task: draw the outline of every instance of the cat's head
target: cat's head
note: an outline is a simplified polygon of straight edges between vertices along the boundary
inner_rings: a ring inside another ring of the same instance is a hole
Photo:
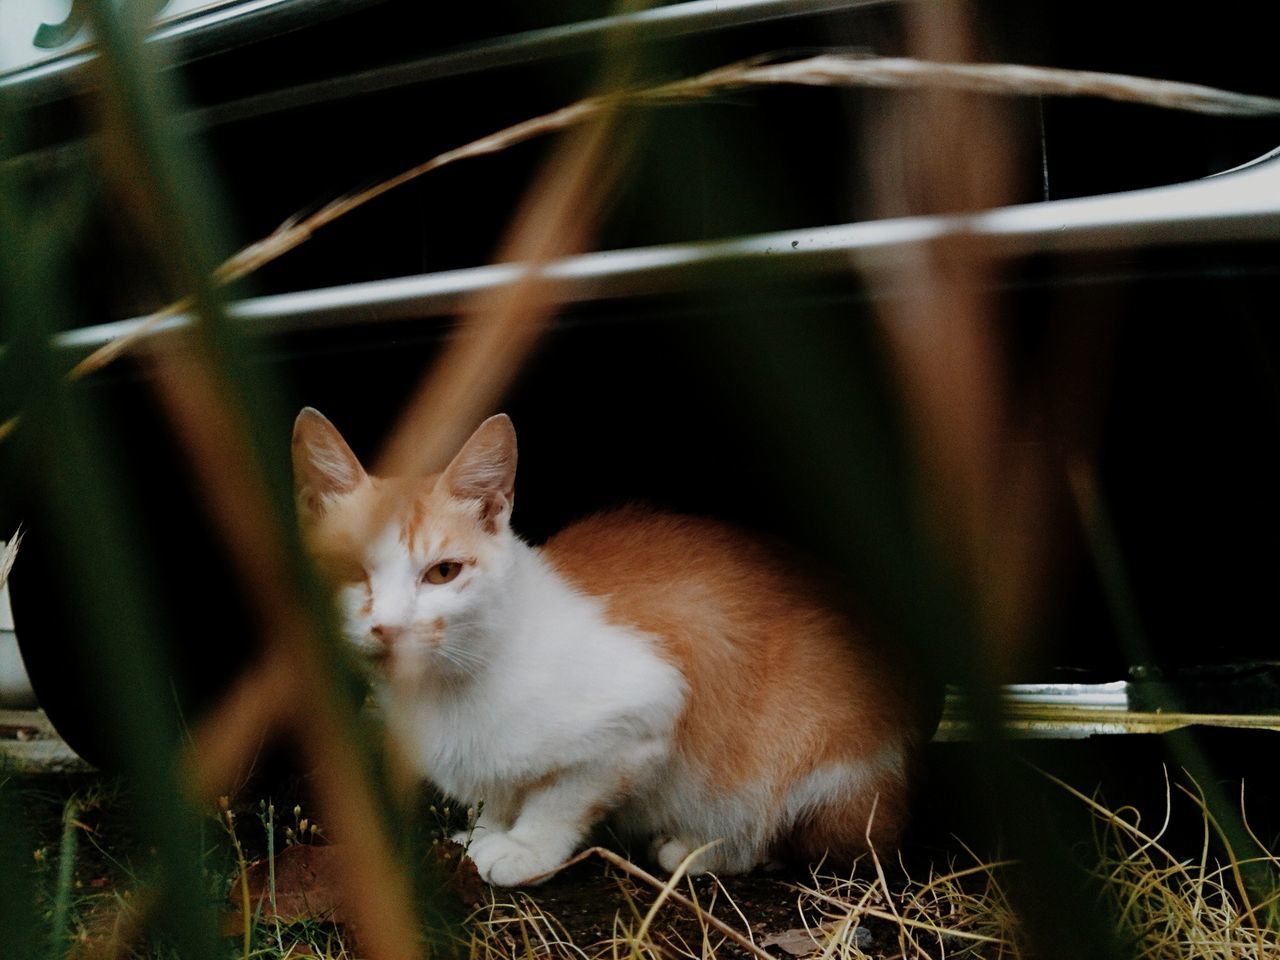
[[[454,678],[472,673],[484,663],[485,619],[495,614],[512,560],[515,540],[510,528],[516,460],[516,436],[509,417],[500,414],[483,422],[444,471],[418,480],[386,479],[369,475],[334,426],[316,410],[307,407],[296,417],[292,453],[299,511],[306,541],[318,565],[336,585],[346,634],[361,653],[376,661],[385,661],[392,676]]]

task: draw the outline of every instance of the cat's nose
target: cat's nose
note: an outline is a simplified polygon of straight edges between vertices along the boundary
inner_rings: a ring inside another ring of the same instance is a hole
[[[378,624],[371,627],[371,633],[375,639],[385,647],[390,648],[402,631],[401,627]]]

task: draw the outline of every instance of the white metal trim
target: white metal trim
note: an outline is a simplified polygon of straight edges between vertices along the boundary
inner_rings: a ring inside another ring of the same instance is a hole
[[[770,267],[803,275],[890,268],[914,248],[951,238],[969,237],[986,242],[992,251],[1005,256],[1115,250],[1146,246],[1280,239],[1280,158],[1231,173],[1188,183],[1095,197],[1041,202],[968,214],[903,218],[821,227],[716,241],[592,253],[556,261],[546,268],[547,275],[562,282],[561,297],[570,304],[691,289],[719,268],[767,262]],[[513,282],[525,268],[518,264],[499,264],[254,298],[230,304],[230,315],[256,332],[271,333],[450,315],[472,294]],[[146,317],[66,331],[55,338],[55,345],[66,350],[90,350],[134,330]],[[171,331],[190,324],[190,317],[177,316],[156,331]]]

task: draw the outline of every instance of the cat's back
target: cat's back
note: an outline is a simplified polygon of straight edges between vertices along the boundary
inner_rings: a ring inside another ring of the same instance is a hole
[[[541,552],[561,575],[584,593],[604,599],[612,618],[662,634],[677,624],[684,633],[699,626],[723,626],[726,616],[736,620],[737,633],[770,608],[795,613],[797,607],[818,610],[822,605],[807,579],[791,558],[727,524],[708,519],[631,506],[600,513],[574,523],[550,539]]]
[[[709,587],[729,586],[733,575],[759,566],[764,560],[762,545],[729,525],[709,519],[659,511],[639,506],[627,506],[596,514],[571,524],[549,540],[540,550],[562,574],[590,594],[642,594],[658,584],[693,593]]]
[[[638,628],[659,638],[669,654],[689,675],[733,671],[739,678],[734,687],[752,687],[756,699],[797,696],[802,703],[829,691],[845,699],[851,689],[884,688],[883,663],[837,606],[814,571],[784,547],[768,543],[721,522],[631,506],[595,515],[565,528],[542,547],[542,554],[579,591],[601,599],[611,620]]]

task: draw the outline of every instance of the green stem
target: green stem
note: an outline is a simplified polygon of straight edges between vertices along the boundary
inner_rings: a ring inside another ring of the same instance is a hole
[[[50,938],[50,958],[56,960],[63,956],[66,945],[74,871],[79,809],[74,797],[68,800],[64,808],[63,823],[59,852],[57,881]]]
[[[276,903],[276,879],[274,845],[274,803],[268,802],[266,825],[268,848],[268,862],[269,884],[268,891],[277,943],[278,948],[283,955],[284,951],[280,921]]]

